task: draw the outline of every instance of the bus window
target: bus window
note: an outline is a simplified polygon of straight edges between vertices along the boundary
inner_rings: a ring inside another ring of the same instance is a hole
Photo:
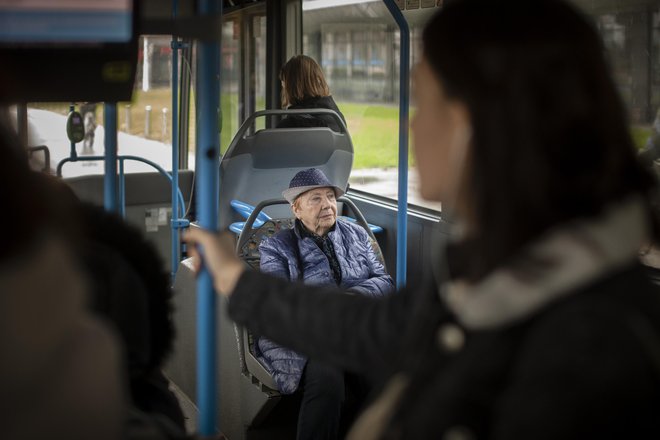
[[[223,153],[231,141],[238,129],[240,124],[239,103],[240,82],[241,74],[240,39],[241,35],[240,16],[238,13],[225,18],[223,23],[222,32],[221,61],[221,108],[222,116],[221,139],[221,149]]]
[[[266,22],[265,5],[262,4],[228,13],[224,16],[221,55],[221,106],[222,114],[221,151],[225,152],[241,124],[248,116],[257,111],[265,109],[266,69]],[[265,128],[265,118],[259,118],[254,129]]]
[[[317,0],[304,0],[303,5],[303,47],[305,53],[315,58],[323,68],[335,99],[346,118],[355,148],[355,162],[350,182],[352,187],[395,199],[397,194],[398,101],[399,33],[383,5],[376,1],[355,2],[350,4]],[[593,19],[601,34],[612,64],[614,77],[629,113],[632,136],[638,149],[644,149],[653,133],[653,122],[657,115],[660,132],[660,12],[660,6],[652,0],[604,3],[573,0]],[[438,8],[420,8],[404,11],[411,30],[411,65],[420,59],[419,39],[423,24]],[[430,204],[419,197],[416,190],[416,177],[410,159],[409,199],[411,203],[439,209],[439,205]],[[414,113],[414,105],[409,112]]]
[[[172,60],[171,37],[160,35],[144,35],[139,38],[138,60],[135,84],[132,102],[117,102],[118,154],[140,156],[155,162],[166,169],[171,169],[172,121],[171,117],[172,101]],[[70,143],[66,135],[66,116],[69,112],[71,103],[29,103],[28,108],[28,119],[29,127],[28,146],[44,145],[49,148],[51,157],[51,169],[55,170],[58,162],[70,155]],[[84,140],[75,146],[78,156],[99,156],[104,154],[103,102],[90,102],[88,103],[76,103],[76,110],[81,113],[84,122],[85,134]],[[93,174],[104,174],[103,161],[67,163],[62,169],[63,177],[71,177]],[[125,167],[126,173],[154,171],[149,165],[127,160]],[[74,73],[85,76],[84,71]]]
[[[649,137],[653,135],[652,123],[660,109],[660,5],[652,1],[616,3],[598,6],[594,3],[585,4],[584,9],[594,20],[602,37],[609,56],[615,80],[628,110],[631,126],[631,133],[638,149],[643,149],[647,144]]]
[[[358,2],[350,4],[308,0],[303,2],[303,52],[317,60],[322,67],[334,98],[346,118],[355,149],[355,160],[350,180],[351,188],[365,191],[392,199],[397,199],[398,182],[399,70],[399,30],[385,7],[380,1]],[[433,8],[404,11],[411,28],[411,54],[413,63],[419,59],[421,31],[425,22],[437,9]],[[410,154],[409,202],[439,210],[439,205],[429,203],[420,198],[416,189],[417,181]]]

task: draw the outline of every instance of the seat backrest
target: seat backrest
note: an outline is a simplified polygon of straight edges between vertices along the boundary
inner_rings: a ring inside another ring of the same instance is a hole
[[[336,112],[326,109],[307,109],[303,110],[266,110],[255,113],[244,122],[223,157],[221,163],[220,204],[220,227],[225,228],[238,218],[229,205],[235,199],[254,205],[265,199],[280,198],[283,190],[287,188],[292,177],[299,171],[313,167],[322,170],[331,182],[346,189],[353,162],[353,145],[344,123]],[[291,115],[293,114],[330,114],[337,119],[344,132],[336,132],[326,127],[300,128],[273,128],[259,130],[250,134],[256,118],[277,115]],[[290,216],[289,206],[272,206],[267,209],[267,214],[274,218],[282,218]]]
[[[147,172],[145,173],[130,173],[125,175],[126,198],[125,203],[125,219],[130,223],[139,228],[157,248],[168,269],[171,269],[171,231],[170,227],[171,211],[171,184],[165,177],[156,172]],[[86,175],[72,178],[65,178],[64,180],[81,200],[102,206],[104,201],[104,175]],[[181,170],[179,174],[179,186],[183,195],[186,207],[190,206],[194,177],[192,170]]]
[[[238,250],[238,256],[248,264],[252,269],[259,270],[259,263],[260,259],[259,246],[263,240],[272,236],[276,233],[283,229],[289,229],[293,227],[294,221],[292,218],[285,218],[281,219],[273,219],[269,220],[257,228],[251,230],[248,237],[242,242],[241,246]]]
[[[260,270],[260,257],[259,246],[263,240],[272,236],[283,229],[291,229],[294,225],[294,219],[290,217],[282,218],[274,218],[261,223],[259,227],[253,228],[255,221],[261,212],[267,207],[287,205],[287,201],[283,199],[270,199],[258,203],[246,221],[237,242],[236,252],[239,257],[254,270]],[[275,392],[277,386],[272,376],[258,360],[254,344],[254,336],[245,328],[241,329],[236,328],[237,335],[241,331],[242,340],[238,340],[241,345],[241,366],[245,374],[258,381],[263,391],[270,392]],[[385,265],[380,248],[366,220],[355,204],[345,197],[341,197],[337,200],[349,207],[357,219],[357,223],[361,225],[367,233],[370,242],[378,259]]]

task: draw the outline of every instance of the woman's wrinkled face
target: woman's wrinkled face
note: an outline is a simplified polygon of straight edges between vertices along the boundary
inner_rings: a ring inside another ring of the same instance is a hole
[[[416,165],[419,173],[421,196],[428,200],[437,201],[454,205],[458,202],[459,183],[464,174],[468,146],[471,134],[467,107],[461,102],[448,98],[444,92],[442,85],[426,60],[422,60],[415,68],[413,74],[413,92],[416,110],[411,122],[411,128]]]
[[[335,193],[333,188],[327,187],[313,189],[300,195],[293,204],[292,209],[294,214],[304,225],[309,230],[321,236],[325,235],[336,222],[337,206]]]

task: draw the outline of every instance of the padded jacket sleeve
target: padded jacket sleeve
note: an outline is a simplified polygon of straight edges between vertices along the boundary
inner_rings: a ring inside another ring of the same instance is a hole
[[[274,237],[263,241],[259,248],[260,256],[260,271],[285,280],[289,280],[291,277],[289,265],[287,256],[281,250],[283,247],[274,242]]]
[[[370,244],[366,246],[366,253],[369,270],[369,278],[351,287],[348,291],[359,293],[367,296],[380,297],[395,291],[395,286],[392,278],[386,271],[383,265],[377,258],[372,246]],[[368,243],[369,238],[365,231],[361,231],[361,238]]]
[[[401,349],[403,339],[412,320],[410,316],[417,292],[411,291],[400,291],[382,298],[375,299],[360,295],[348,295],[337,289],[286,282],[258,272],[246,272],[241,277],[229,302],[229,313],[232,319],[255,333],[265,336],[282,345],[323,362],[327,362],[355,372],[362,372],[374,367],[391,364]]]

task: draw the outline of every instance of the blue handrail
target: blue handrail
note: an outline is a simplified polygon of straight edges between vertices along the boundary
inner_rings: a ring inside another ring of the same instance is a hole
[[[210,231],[218,231],[219,187],[220,128],[219,124],[220,90],[220,44],[216,41],[200,41],[197,46],[196,93],[197,128],[196,169],[197,207],[198,219],[201,227]],[[197,401],[199,412],[199,435],[204,436],[216,435],[217,397],[216,316],[216,298],[211,277],[207,269],[203,268],[198,274],[197,289]],[[198,0],[198,12],[200,16],[221,14],[222,10],[221,2],[217,0]]]
[[[410,33],[408,24],[394,0],[382,0],[400,29],[400,74],[399,97],[399,155],[397,233],[397,262],[396,273],[397,287],[402,288],[406,285],[407,265],[407,212],[408,168],[409,99],[410,47]]]
[[[116,156],[116,162],[120,163],[119,196],[119,205],[117,209],[120,214],[124,217],[125,209],[125,176],[123,162],[126,160],[131,160],[147,164],[155,169],[172,183],[172,177],[166,170],[156,163],[147,159],[136,156],[128,155],[122,155],[120,156]],[[58,177],[62,177],[62,169],[65,164],[71,162],[81,162],[105,160],[105,156],[78,156],[63,159],[58,164],[56,171]],[[183,195],[179,188],[177,191],[177,197],[179,204],[179,212],[182,217],[184,214],[185,205]]]
[[[172,158],[171,166],[172,186],[172,193],[171,198],[172,202],[171,237],[171,283],[174,284],[180,258],[180,251],[181,247],[179,233],[181,222],[183,216],[179,216],[177,190],[179,187],[179,170],[178,107],[179,88],[178,79],[178,67],[179,45],[178,37],[173,35],[171,40],[172,56],[172,128],[171,132]],[[178,12],[178,0],[173,0],[172,7],[172,12],[173,20],[175,20]]]

